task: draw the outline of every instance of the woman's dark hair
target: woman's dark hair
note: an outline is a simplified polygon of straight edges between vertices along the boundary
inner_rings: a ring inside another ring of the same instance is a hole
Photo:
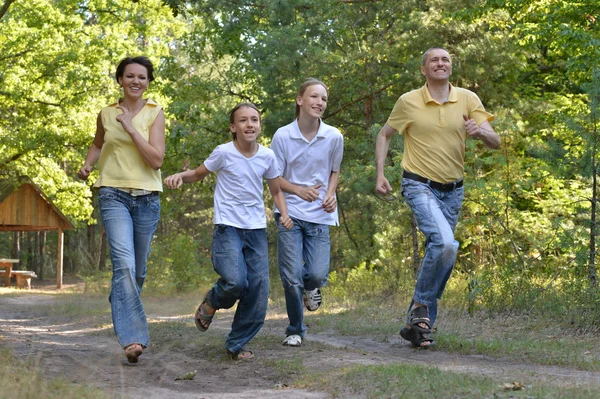
[[[300,87],[298,92],[297,97],[299,97],[303,96],[307,88],[313,85],[320,85],[324,87],[328,95],[329,95],[329,90],[327,86],[321,81],[315,78],[308,78]],[[295,112],[295,118],[298,118],[300,114],[300,106],[299,106],[296,101]]]
[[[147,57],[143,56],[139,56],[135,57],[128,57],[124,59],[118,64],[115,76],[116,76],[117,82],[123,77],[125,68],[128,65],[133,64],[137,64],[141,65],[147,69],[148,81],[151,82],[155,79],[153,74],[154,68],[152,63]]]
[[[238,103],[229,113],[229,118],[230,124],[234,124],[235,120],[235,112],[244,107],[247,107],[256,110],[258,114],[259,118],[259,122],[262,123],[261,116],[261,112],[255,104],[251,103]],[[232,132],[232,136],[234,141],[237,139],[236,134],[235,132]]]

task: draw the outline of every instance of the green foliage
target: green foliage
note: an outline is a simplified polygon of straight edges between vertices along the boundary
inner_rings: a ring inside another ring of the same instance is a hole
[[[192,237],[185,235],[165,236],[154,243],[148,265],[147,287],[154,292],[179,292],[195,290],[199,287],[208,285],[215,277],[209,257],[199,252],[198,244]]]
[[[254,101],[263,111],[263,142],[266,146],[277,128],[292,121],[297,88],[308,77],[320,78],[331,88],[325,122],[340,128],[345,138],[345,153],[338,192],[340,227],[332,229],[332,276],[330,289],[350,298],[365,298],[371,293],[410,292],[415,264],[412,217],[399,191],[403,145],[401,137],[392,139],[385,172],[396,192],[385,200],[374,194],[374,141],[399,95],[424,84],[419,70],[422,52],[433,45],[449,48],[454,62],[453,84],[475,91],[495,117],[494,128],[502,136],[502,149],[493,153],[474,140],[468,140],[465,169],[467,198],[456,233],[461,245],[456,269],[467,309],[522,309],[556,294],[557,303],[566,303],[567,293],[588,292],[591,230],[592,177],[597,173],[598,67],[600,56],[599,3],[541,0],[395,1],[357,2],[310,0],[257,0],[250,2],[151,0],[142,2],[93,0],[84,2],[37,0],[12,3],[0,23],[0,176],[30,175],[68,216],[82,224],[93,221],[90,187],[74,178],[92,138],[96,113],[119,95],[113,76],[116,62],[127,54],[146,54],[156,63],[158,76],[148,95],[164,105],[168,122],[167,151],[162,170],[164,175],[199,166],[217,145],[230,140],[227,111],[239,101]],[[161,220],[149,267],[149,290],[185,290],[214,278],[210,263],[214,175],[205,181],[163,193]],[[419,234],[417,257],[422,256],[423,240]],[[87,255],[78,247],[65,250]]]

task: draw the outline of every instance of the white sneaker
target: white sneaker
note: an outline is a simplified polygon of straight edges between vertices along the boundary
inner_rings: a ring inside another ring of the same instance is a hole
[[[283,344],[283,345],[293,347],[297,347],[301,346],[302,342],[302,338],[298,335],[289,335],[284,339]]]
[[[321,306],[322,300],[321,292],[319,288],[317,288],[311,291],[304,290],[303,295],[303,302],[306,308],[310,311],[315,311]]]

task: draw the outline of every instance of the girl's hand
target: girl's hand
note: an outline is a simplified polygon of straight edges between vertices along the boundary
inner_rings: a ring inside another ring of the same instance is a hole
[[[279,223],[283,226],[288,230],[290,230],[293,226],[293,221],[289,217],[288,215],[284,215],[282,214],[279,219]]]
[[[336,210],[337,204],[335,194],[329,195],[330,194],[326,195],[323,201],[322,206],[326,212],[331,213],[332,213]]]
[[[178,174],[174,174],[164,179],[164,183],[168,188],[173,189],[177,189],[181,187],[183,183],[183,181],[182,177]]]
[[[92,167],[87,165],[84,165],[77,173],[78,177],[83,180],[87,180],[92,170]]]

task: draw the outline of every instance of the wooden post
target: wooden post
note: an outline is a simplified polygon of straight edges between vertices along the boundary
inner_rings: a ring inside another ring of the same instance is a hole
[[[57,289],[61,289],[63,281],[63,261],[64,233],[62,228],[59,228],[58,233],[58,249],[56,273],[57,275]]]

